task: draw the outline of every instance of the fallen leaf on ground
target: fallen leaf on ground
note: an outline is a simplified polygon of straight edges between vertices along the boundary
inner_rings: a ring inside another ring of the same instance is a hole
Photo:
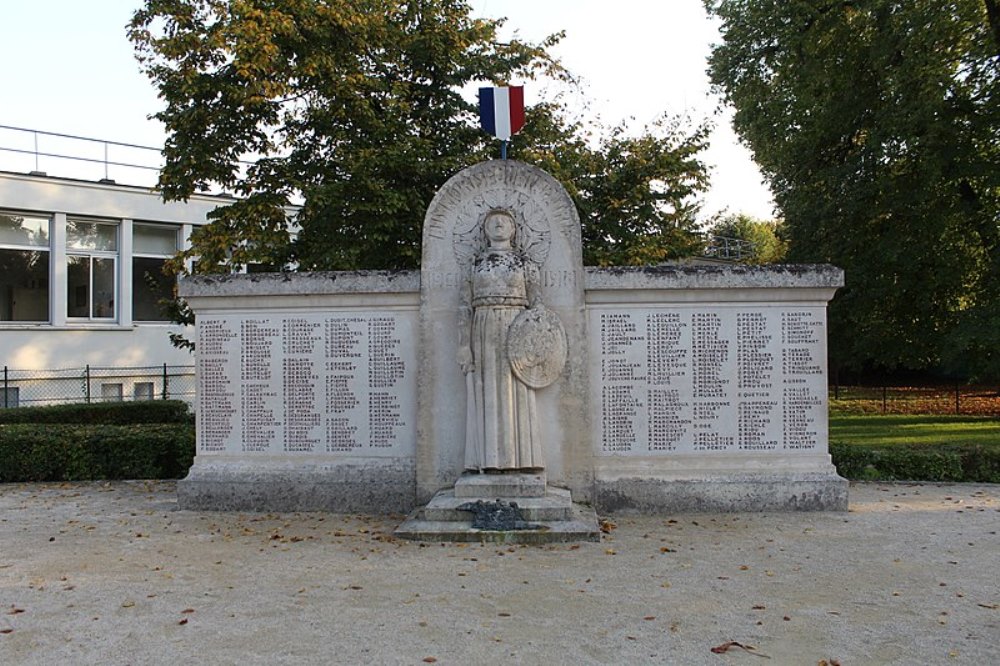
[[[711,648],[711,652],[718,654],[723,654],[733,648],[738,648],[748,652],[748,653],[765,658],[770,658],[770,656],[759,652],[755,646],[744,644],[734,641],[729,641],[718,646]]]
[[[422,661],[426,663],[436,663],[437,661],[438,660],[434,657],[431,656],[425,657]]]

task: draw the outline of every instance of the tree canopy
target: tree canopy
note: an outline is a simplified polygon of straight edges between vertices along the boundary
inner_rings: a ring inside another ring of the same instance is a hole
[[[787,243],[784,239],[784,231],[783,224],[776,220],[762,220],[743,213],[725,215],[709,228],[709,235],[740,240],[750,243],[752,247],[752,254],[746,259],[744,263],[759,264],[777,263],[784,260],[787,253]]]
[[[562,37],[557,33],[539,43],[497,39],[502,21],[473,18],[469,4],[460,0],[147,0],[128,26],[140,65],[157,87],[166,107],[154,116],[164,123],[168,135],[160,187],[166,198],[183,199],[211,185],[236,194],[240,200],[213,213],[213,222],[196,230],[187,256],[198,256],[201,271],[223,271],[255,262],[311,269],[407,268],[419,265],[422,217],[436,190],[459,169],[495,155],[497,145],[478,130],[473,86],[532,80],[573,83],[572,78],[547,52]],[[692,252],[695,246],[695,196],[707,187],[706,169],[698,157],[707,140],[707,128],[667,118],[634,137],[621,127],[592,134],[589,124],[575,119],[556,98],[528,108],[526,126],[511,145],[510,156],[549,170],[565,185],[581,211],[587,263],[649,263]],[[287,229],[287,205],[301,199],[292,238]]]
[[[734,125],[770,181],[789,236],[792,260],[831,262],[845,268],[847,285],[831,305],[831,359],[835,365],[920,369],[963,358],[967,369],[1000,376],[1000,101],[1000,15],[996,0],[706,0],[706,8],[721,20],[722,43],[713,48],[709,73],[719,93],[735,107]]]

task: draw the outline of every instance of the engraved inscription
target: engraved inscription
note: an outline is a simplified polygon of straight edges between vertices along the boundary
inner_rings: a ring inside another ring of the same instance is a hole
[[[199,388],[198,453],[343,454],[366,456],[411,455],[415,435],[416,409],[416,311],[364,312],[353,310],[336,313],[226,315],[199,319],[198,374]]]
[[[675,453],[765,454],[769,452],[815,452],[826,439],[826,406],[824,356],[824,312],[822,307],[752,306],[723,305],[709,306],[678,305],[671,307],[603,307],[590,310],[590,357],[593,394],[601,408],[595,439],[598,452],[608,455],[661,455]]]

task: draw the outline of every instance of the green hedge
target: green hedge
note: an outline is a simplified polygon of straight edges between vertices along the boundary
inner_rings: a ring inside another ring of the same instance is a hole
[[[164,423],[187,424],[193,423],[193,416],[185,402],[177,400],[110,402],[83,404],[62,404],[49,406],[23,407],[8,409],[0,409],[0,424],[30,423],[39,424],[114,424],[118,425]]]
[[[102,425],[82,424],[0,424],[0,482],[53,481],[107,479],[177,478],[184,476],[192,463],[195,452],[195,427],[191,423]]]
[[[830,442],[830,453],[840,475],[853,480],[887,480],[1000,483],[1000,449],[972,444],[931,446],[923,445],[909,446],[901,445],[885,446],[849,444]]]

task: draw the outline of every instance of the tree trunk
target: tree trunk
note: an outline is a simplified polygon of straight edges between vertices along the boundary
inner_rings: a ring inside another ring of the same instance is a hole
[[[986,10],[988,19],[992,32],[998,56],[1000,56],[1000,2],[997,0],[983,0]]]

